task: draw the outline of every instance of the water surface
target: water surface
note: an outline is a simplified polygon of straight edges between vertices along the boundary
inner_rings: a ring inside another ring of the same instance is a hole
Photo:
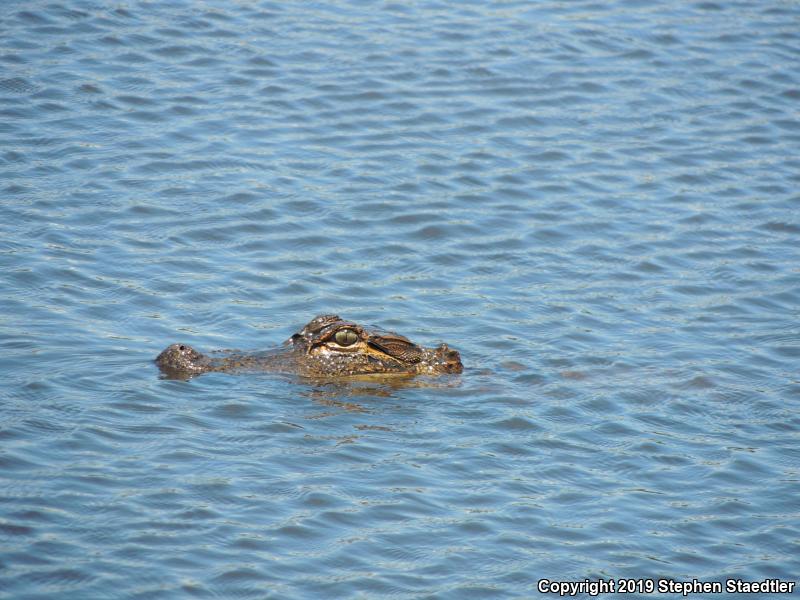
[[[800,436],[800,199],[799,8],[791,2],[376,2],[74,2],[7,2],[0,19],[0,598],[487,598],[536,597],[539,579],[632,578],[791,580],[798,576]],[[426,346],[444,341],[462,351],[464,375],[411,382],[316,383],[285,376],[209,374],[186,382],[160,379],[151,361],[169,342],[182,341],[201,348],[265,349],[282,341],[315,315],[328,312],[397,331]]]

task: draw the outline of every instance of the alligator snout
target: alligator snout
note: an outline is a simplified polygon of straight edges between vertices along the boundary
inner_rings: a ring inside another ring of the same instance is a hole
[[[155,360],[156,364],[161,368],[168,371],[198,373],[207,370],[204,363],[208,361],[204,356],[189,345],[176,343],[169,346],[163,351],[158,356]]]

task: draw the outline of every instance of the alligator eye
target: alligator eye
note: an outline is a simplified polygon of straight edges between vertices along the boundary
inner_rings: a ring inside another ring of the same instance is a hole
[[[350,346],[356,343],[359,338],[356,332],[350,329],[343,329],[336,332],[334,338],[337,344],[341,346]]]

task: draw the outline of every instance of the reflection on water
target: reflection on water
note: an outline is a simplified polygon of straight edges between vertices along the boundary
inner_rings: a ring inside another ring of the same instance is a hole
[[[0,596],[105,598],[534,597],[539,579],[630,578],[789,580],[797,576],[798,382],[800,281],[798,198],[798,7],[787,2],[537,3],[362,3],[184,2],[115,4],[79,1],[7,3],[0,12],[0,358]],[[333,312],[400,332],[428,348],[446,341],[461,352],[465,373],[441,377],[312,380],[294,375],[209,373],[183,381],[159,378],[151,359],[176,339],[200,348],[268,348],[292,335],[309,315]]]
[[[348,410],[366,410],[353,402],[362,397],[372,399],[379,398],[394,399],[399,397],[397,393],[406,390],[442,389],[458,387],[461,383],[461,375],[448,375],[437,377],[392,375],[370,375],[366,376],[355,376],[332,379],[316,378],[304,378],[300,380],[309,388],[301,392],[301,396],[306,397],[315,402],[331,406],[339,406]],[[353,401],[343,401],[347,399]]]

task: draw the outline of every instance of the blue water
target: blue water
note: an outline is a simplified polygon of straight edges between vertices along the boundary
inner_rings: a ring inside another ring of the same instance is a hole
[[[747,1],[327,2],[130,1],[4,2],[0,14],[0,598],[540,598],[539,579],[795,580],[800,572],[800,19],[800,5],[780,0]],[[427,345],[445,342],[462,351],[463,375],[417,381],[316,383],[288,376],[208,374],[185,382],[161,379],[151,360],[167,345],[180,340],[205,351],[220,348],[265,349],[280,343],[316,314],[331,313],[398,332]]]

